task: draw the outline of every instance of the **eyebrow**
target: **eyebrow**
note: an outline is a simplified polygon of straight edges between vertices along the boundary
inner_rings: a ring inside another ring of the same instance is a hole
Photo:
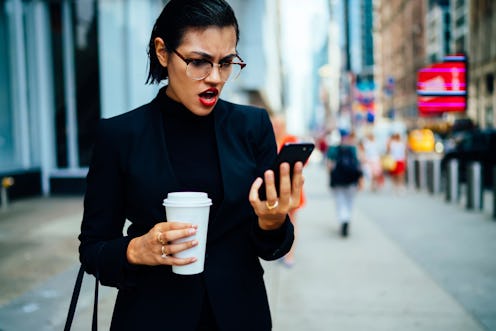
[[[193,51],[190,53],[196,54],[202,57],[211,61],[213,60],[213,56],[212,56],[209,54],[199,51]],[[227,59],[231,59],[238,56],[238,54],[236,53],[232,53],[223,57],[220,61],[223,61]]]

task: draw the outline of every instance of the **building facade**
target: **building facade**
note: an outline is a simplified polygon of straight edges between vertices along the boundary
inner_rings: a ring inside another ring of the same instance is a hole
[[[375,29],[376,64],[379,68],[375,71],[377,86],[377,99],[381,105],[383,116],[404,121],[409,126],[414,126],[418,117],[417,112],[416,73],[426,62],[425,22],[426,12],[426,3],[422,1],[396,0],[391,1],[378,0],[374,1],[374,10],[377,15]]]
[[[376,62],[375,75],[378,86],[377,92],[378,106],[385,116],[398,117],[407,121],[411,127],[419,123],[416,108],[416,97],[415,87],[417,70],[423,66],[440,60],[446,54],[465,54],[468,62],[468,99],[466,112],[454,114],[445,113],[443,119],[449,122],[456,117],[469,117],[482,129],[496,126],[496,95],[494,90],[496,71],[496,39],[488,36],[496,35],[496,2],[489,0],[430,0],[418,1],[396,0],[392,1],[374,0],[374,12],[376,16],[374,32],[374,40],[376,47]]]
[[[426,21],[425,25],[426,29],[426,52],[428,63],[433,63],[442,61],[443,57],[450,54],[451,28],[449,0],[430,0],[426,16]]]
[[[450,0],[450,29],[451,33],[450,44],[450,48],[451,52],[456,53],[466,53],[469,48],[469,11],[470,7],[468,1],[470,0]]]
[[[469,65],[469,105],[468,114],[481,128],[494,128],[496,125],[496,95],[495,91],[496,75],[496,37],[496,2],[489,0],[471,0],[469,3],[469,49],[468,53]]]

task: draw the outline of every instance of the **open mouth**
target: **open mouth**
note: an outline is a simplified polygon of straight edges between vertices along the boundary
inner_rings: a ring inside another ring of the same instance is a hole
[[[218,97],[219,91],[215,88],[210,88],[205,91],[199,94],[200,100],[201,103],[206,106],[211,106],[215,104],[217,100],[217,95]]]

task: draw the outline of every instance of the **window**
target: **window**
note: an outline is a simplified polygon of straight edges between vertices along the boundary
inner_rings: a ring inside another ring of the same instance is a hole
[[[58,168],[73,167],[85,167],[89,165],[95,130],[100,114],[100,101],[98,47],[98,36],[96,0],[70,2],[70,10],[65,10],[62,1],[51,1],[50,6],[51,32],[53,59],[53,69],[55,97],[55,111],[57,150],[56,164]],[[64,25],[71,21],[69,35],[65,35]],[[67,47],[71,47],[72,52],[67,52]],[[72,126],[73,132],[67,129]],[[74,115],[72,119],[68,114]]]

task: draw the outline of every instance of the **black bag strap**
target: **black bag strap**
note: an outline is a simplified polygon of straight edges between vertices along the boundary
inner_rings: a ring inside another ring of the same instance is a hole
[[[75,312],[77,303],[79,296],[82,284],[84,273],[84,269],[81,264],[76,280],[70,304],[66,321],[64,328],[64,331],[69,331],[71,327]],[[93,308],[92,331],[97,331],[97,325],[98,295],[99,285],[98,276],[96,276],[95,279],[94,306]]]
[[[77,301],[79,297],[82,281],[84,274],[84,270],[82,265],[81,265],[77,276],[75,285],[74,287],[72,296],[65,325],[64,327],[64,331],[69,331],[71,327],[75,312]]]
[[[92,327],[92,331],[97,331],[98,325],[98,305],[99,285],[99,281],[98,272],[95,277],[95,282],[94,301],[93,310]]]

